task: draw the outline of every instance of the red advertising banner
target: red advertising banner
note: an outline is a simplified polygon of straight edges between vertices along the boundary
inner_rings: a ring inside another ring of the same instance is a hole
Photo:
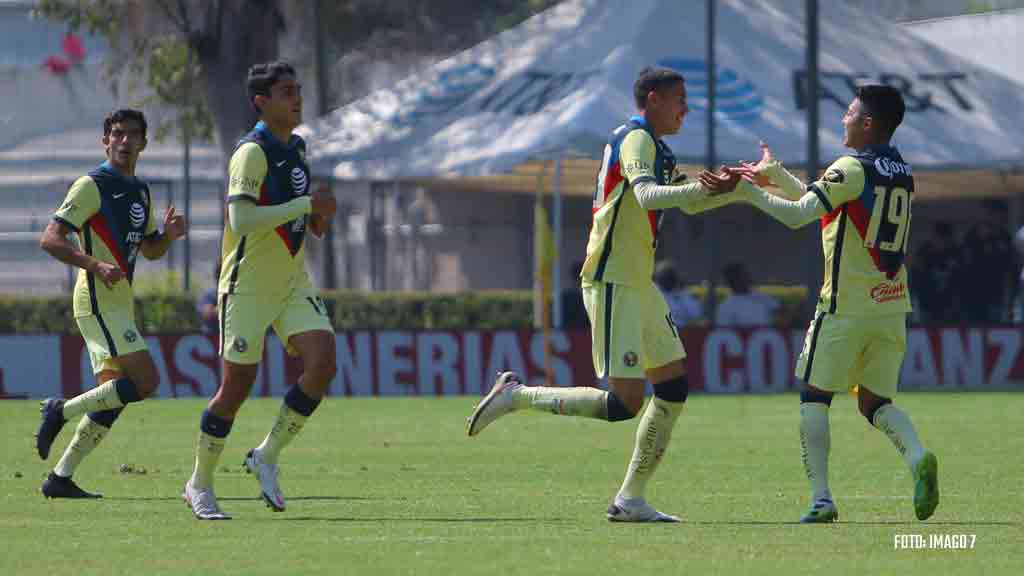
[[[423,396],[480,395],[486,391],[499,371],[513,369],[525,375],[532,386],[544,384],[543,335],[529,331],[431,331],[395,330],[339,333],[336,339],[338,373],[328,393],[341,396]],[[911,329],[900,384],[901,390],[1024,390],[1024,339],[1018,327],[944,327]],[[773,329],[694,328],[682,330],[692,391],[711,393],[773,393],[799,390],[800,382],[793,375],[795,359],[803,343],[804,332]],[[65,335],[1,335],[0,340],[0,398],[70,397],[95,385],[87,352],[81,337]],[[146,338],[161,377],[160,397],[209,396],[216,391],[220,375],[215,336],[191,333],[151,336]],[[592,367],[589,331],[555,331],[552,343],[552,379],[555,386],[598,385]],[[253,395],[280,396],[298,378],[302,363],[287,355],[277,338],[268,338]]]

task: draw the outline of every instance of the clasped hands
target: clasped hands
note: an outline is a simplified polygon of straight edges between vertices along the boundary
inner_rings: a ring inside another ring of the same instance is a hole
[[[709,196],[716,196],[732,192],[742,179],[761,187],[767,187],[773,185],[765,172],[768,166],[774,162],[774,156],[766,143],[762,141],[760,146],[763,155],[758,163],[742,162],[737,166],[720,166],[718,173],[707,170],[702,170],[697,177],[703,187],[709,190]]]

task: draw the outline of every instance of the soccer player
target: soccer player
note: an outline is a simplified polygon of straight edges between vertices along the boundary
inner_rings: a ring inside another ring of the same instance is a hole
[[[281,450],[296,437],[319,404],[336,372],[334,333],[324,304],[317,294],[304,267],[304,241],[308,223],[319,226],[334,214],[337,205],[333,196],[309,195],[309,169],[305,160],[305,142],[291,131],[301,123],[303,97],[292,66],[280,61],[251,66],[246,84],[250,102],[258,112],[260,122],[240,141],[229,162],[228,219],[223,232],[222,262],[219,282],[220,354],[223,360],[223,377],[220,387],[202,414],[193,475],[184,486],[183,497],[197,519],[230,519],[219,507],[213,489],[215,468],[236,415],[255,381],[268,327],[272,326],[291,354],[301,357],[304,371],[285,396],[276,420],[262,443],[247,453],[243,464],[259,481],[262,498],[273,511],[284,511],[286,504],[278,482],[278,460]]]
[[[49,498],[101,498],[80,488],[71,477],[84,458],[102,441],[127,404],[143,400],[159,388],[158,372],[135,322],[132,283],[138,251],[151,261],[164,255],[172,242],[186,233],[186,223],[171,205],[163,216],[164,233],[158,231],[149,185],[135,176],[137,159],[146,145],[147,122],[141,111],[121,108],[104,119],[102,140],[107,160],[89,174],[76,180],[41,237],[40,247],[59,261],[79,268],[73,294],[73,312],[89,353],[98,386],[69,400],[50,398],[42,402],[42,418],[36,437],[37,453],[46,461],[52,445],[66,421],[80,417],[73,439],[42,485],[42,493]],[[78,234],[78,246],[67,238],[72,231]]]
[[[906,346],[906,314],[911,310],[905,262],[911,219],[914,182],[911,168],[890,141],[904,117],[905,105],[899,90],[882,84],[859,87],[844,116],[844,144],[855,152],[837,159],[817,182],[805,186],[776,161],[765,144],[760,162],[733,169],[763,184],[769,182],[781,188],[784,198],[777,197],[744,180],[738,189],[757,207],[793,229],[821,220],[825,275],[815,314],[797,363],[796,375],[806,383],[801,394],[800,430],[804,467],[812,489],[812,506],[800,521],[807,523],[834,522],[839,516],[828,485],[828,457],[830,446],[829,409],[833,394],[858,386],[858,408],[871,425],[886,433],[912,472],[915,483],[913,505],[918,519],[925,520],[932,515],[939,502],[936,455],[925,450],[907,414],[892,403]]]
[[[670,316],[666,301],[652,280],[658,231],[664,209],[678,208],[690,215],[738,200],[739,195],[723,193],[736,185],[710,180],[711,190],[696,182],[683,184],[675,174],[675,158],[662,136],[678,133],[688,109],[684,78],[673,70],[644,68],[634,83],[634,97],[639,113],[613,131],[606,146],[594,196],[593,218],[581,280],[583,298],[592,329],[592,358],[597,375],[608,379],[609,391],[593,387],[527,387],[515,372],[503,372],[469,417],[468,434],[473,437],[498,418],[515,410],[531,408],[556,414],[588,417],[614,422],[632,419],[640,412],[644,402],[646,379],[653,384],[654,396],[643,413],[636,433],[634,450],[623,483],[607,510],[607,519],[618,522],[680,522],[678,517],[659,512],[645,501],[645,488],[660,462],[688,394],[684,347]]]

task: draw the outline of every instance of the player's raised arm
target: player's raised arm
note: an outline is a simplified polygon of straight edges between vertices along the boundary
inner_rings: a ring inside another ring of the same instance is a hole
[[[645,131],[635,130],[623,140],[620,164],[623,168],[623,175],[631,184],[639,205],[646,210],[677,208],[688,214],[694,214],[722,206],[740,200],[738,195],[726,194],[714,195],[698,181],[679,185],[659,185],[654,173],[655,155],[655,142]]]
[[[775,158],[768,145],[763,141],[759,144],[763,155],[757,164],[745,162],[741,164],[747,175],[751,177],[754,183],[760,187],[776,186],[781,191],[778,195],[788,200],[795,201],[803,197],[807,188],[805,184],[793,175]]]
[[[187,232],[187,224],[183,215],[177,214],[174,205],[169,206],[165,212],[162,233],[156,228],[154,215],[151,201],[149,220],[150,224],[147,229],[147,233],[140,245],[140,250],[145,258],[149,260],[157,260],[165,255],[173,241],[184,236]]]
[[[753,174],[748,166],[740,169],[747,177],[737,186],[756,207],[791,228],[796,229],[816,220],[859,195],[864,185],[865,175],[860,163],[851,157],[840,157],[830,166],[821,179],[807,186],[796,200],[788,200],[769,193],[755,184],[751,180],[758,175],[768,175],[769,179],[781,187],[787,197],[795,196],[803,185],[776,161],[763,165],[759,164]]]

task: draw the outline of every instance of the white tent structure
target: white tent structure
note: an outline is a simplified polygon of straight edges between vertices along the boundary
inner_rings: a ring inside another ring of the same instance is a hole
[[[691,111],[680,134],[666,139],[681,162],[704,164],[707,123],[706,3],[665,0],[567,0],[498,36],[324,116],[305,128],[316,176],[359,181],[417,181],[445,179],[446,186],[530,191],[542,186],[589,197],[607,135],[633,112],[632,83],[642,66],[659,65],[679,70],[687,79]],[[895,142],[916,169],[932,169],[947,189],[991,191],[1008,185],[995,169],[1019,165],[1024,159],[1024,137],[1020,136],[1019,110],[1024,109],[1024,87],[921,39],[889,21],[838,0],[821,0],[819,56],[820,157],[826,160],[843,153],[841,118],[857,84],[877,81],[902,88],[909,110]],[[767,140],[779,158],[793,166],[806,163],[807,116],[805,0],[719,0],[716,5],[716,155],[723,161],[755,158],[759,139]],[[556,244],[561,244],[558,194],[554,206]]]
[[[1024,39],[1020,32],[1024,29],[1024,9],[1019,9],[926,20],[906,23],[902,28],[932,43],[956,54],[976,65],[1008,78],[1020,84],[1024,84]]]
[[[479,176],[506,172],[528,161],[569,151],[599,159],[607,134],[633,111],[632,82],[641,67],[654,64],[679,69],[687,78],[692,109],[681,134],[666,140],[683,162],[703,162],[706,122],[702,109],[706,101],[704,2],[569,0],[492,39],[336,111],[311,125],[309,133],[315,173],[340,179],[379,180]],[[823,2],[820,10],[821,158],[831,158],[843,152],[840,118],[857,84],[876,80],[903,88],[909,111],[895,142],[917,169],[988,168],[1017,164],[1024,158],[1024,141],[1019,132],[1019,112],[1024,106],[1024,87],[905,32],[898,26],[838,1]],[[717,5],[717,156],[732,161],[756,155],[758,139],[766,139],[785,162],[801,164],[806,158],[805,22],[803,0],[720,0]]]

